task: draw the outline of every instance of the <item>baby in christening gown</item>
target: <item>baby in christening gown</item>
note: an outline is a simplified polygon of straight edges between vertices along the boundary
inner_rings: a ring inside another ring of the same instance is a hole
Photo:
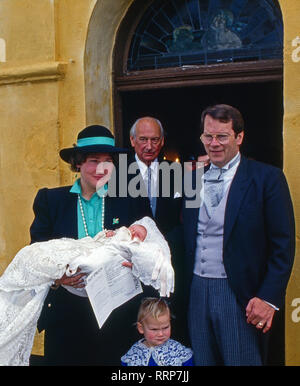
[[[67,277],[73,275],[79,267],[82,272],[90,273],[98,269],[104,261],[111,261],[121,256],[125,260],[129,262],[134,276],[141,280],[144,284],[152,286],[160,292],[160,296],[170,296],[170,292],[174,292],[174,272],[171,263],[171,257],[169,247],[166,241],[157,228],[153,220],[148,216],[134,223],[129,227],[121,227],[114,231],[100,231],[93,239],[88,237],[82,240],[93,246],[92,250],[89,247],[84,256],[79,256],[73,260],[68,266],[66,272]],[[69,291],[80,296],[87,296],[86,291],[82,288],[78,288],[63,286]]]
[[[77,240],[65,238],[34,243],[21,249],[6,269],[0,279],[0,365],[28,365],[37,323],[46,297],[51,285],[65,274],[71,276],[80,268],[82,272],[88,274],[101,267],[101,262],[119,255],[132,264],[132,273],[146,285],[150,285],[159,290],[161,296],[167,296],[174,291],[174,272],[172,267],[169,246],[151,218],[145,217],[128,228],[122,227],[112,233],[108,231],[102,231],[93,238],[87,237]],[[73,292],[77,295],[86,296],[85,290],[65,286],[68,290]]]

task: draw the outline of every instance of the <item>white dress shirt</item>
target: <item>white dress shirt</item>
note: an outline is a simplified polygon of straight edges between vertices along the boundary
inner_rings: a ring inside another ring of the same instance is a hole
[[[223,196],[225,192],[226,192],[230,185],[233,179],[240,162],[240,159],[238,162],[234,162],[239,158],[240,158],[240,153],[238,152],[235,157],[230,160],[226,165],[222,167],[223,171],[224,169],[226,170],[223,175]],[[212,163],[211,164],[210,168],[220,168]],[[230,163],[231,164],[233,164],[233,166],[229,168]],[[203,177],[204,179],[204,175],[205,175],[204,173]]]
[[[156,158],[150,165],[151,171],[151,196],[153,197],[157,197],[157,188],[158,172],[159,164]],[[135,158],[140,170],[140,172],[144,181],[146,188],[148,185],[148,166],[138,158],[137,154],[135,154]]]

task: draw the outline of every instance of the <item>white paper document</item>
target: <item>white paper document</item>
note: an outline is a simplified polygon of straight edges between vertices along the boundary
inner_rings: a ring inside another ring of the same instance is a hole
[[[87,278],[87,283],[85,288],[95,314],[100,329],[113,310],[126,302],[143,291],[140,281],[133,275],[130,268],[122,266],[122,262],[126,260],[119,256],[113,257],[115,258],[104,261],[100,268],[91,273]]]

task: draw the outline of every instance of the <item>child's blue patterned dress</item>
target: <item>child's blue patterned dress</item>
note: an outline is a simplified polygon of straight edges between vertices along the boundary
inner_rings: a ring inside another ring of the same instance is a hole
[[[172,339],[168,339],[164,344],[152,347],[147,347],[144,343],[144,338],[134,344],[125,355],[121,357],[121,362],[123,366],[193,366],[193,353],[191,349],[186,347],[180,343]]]

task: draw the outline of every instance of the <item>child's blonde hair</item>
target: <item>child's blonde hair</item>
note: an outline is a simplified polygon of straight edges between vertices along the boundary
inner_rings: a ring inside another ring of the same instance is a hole
[[[169,307],[167,303],[164,299],[160,298],[151,297],[147,297],[142,300],[138,313],[137,317],[137,321],[138,323],[142,323],[144,319],[148,317],[149,316],[153,317],[154,319],[158,319],[162,314],[169,313],[171,318],[171,315]]]

